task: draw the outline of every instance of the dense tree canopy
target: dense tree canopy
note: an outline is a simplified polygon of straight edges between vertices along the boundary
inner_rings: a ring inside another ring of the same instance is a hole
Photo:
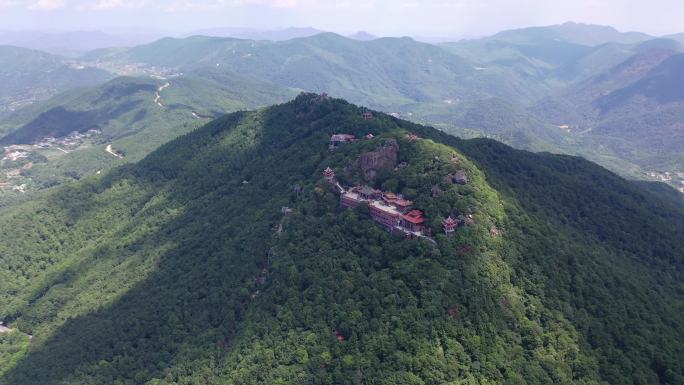
[[[684,384],[682,254],[684,247],[684,211],[673,204],[590,163],[577,158],[521,152],[488,140],[465,141],[381,114],[367,120],[361,117],[361,109],[342,101],[305,93],[291,102],[266,109],[228,115],[161,147],[142,161],[56,190],[39,199],[0,213],[0,318],[17,331],[0,337],[0,383],[15,384],[519,384]],[[367,208],[340,210],[338,191],[321,177],[325,167],[332,167],[343,185],[363,183],[405,194],[425,213],[436,243],[387,233],[369,218]],[[371,180],[364,180],[355,160],[389,138],[398,142],[397,160],[406,166],[380,172]],[[440,220],[449,215],[473,215],[450,238],[442,234]],[[371,134],[375,137],[327,150],[332,133]],[[464,170],[469,182],[455,185],[443,176]],[[418,140],[407,139],[409,131],[418,134]]]

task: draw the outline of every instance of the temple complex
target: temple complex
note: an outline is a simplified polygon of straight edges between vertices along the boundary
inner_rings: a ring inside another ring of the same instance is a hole
[[[400,195],[390,192],[381,193],[379,190],[366,186],[358,186],[342,192],[340,196],[340,205],[344,208],[354,208],[364,203],[368,205],[371,217],[374,221],[382,226],[385,230],[390,231],[398,230],[412,236],[423,236],[426,221],[421,210],[415,209],[411,209],[413,202],[404,198]]]

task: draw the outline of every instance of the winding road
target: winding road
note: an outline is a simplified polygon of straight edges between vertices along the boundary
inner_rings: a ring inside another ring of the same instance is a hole
[[[105,151],[114,156],[118,158],[119,158],[123,159],[124,157],[123,156],[119,154],[114,151],[111,144],[109,146],[108,144],[105,150]]]
[[[169,87],[170,87],[171,83],[167,82],[158,88],[156,93],[155,94],[154,102],[160,107],[164,107],[160,100],[161,100],[161,95],[160,93],[165,89]]]

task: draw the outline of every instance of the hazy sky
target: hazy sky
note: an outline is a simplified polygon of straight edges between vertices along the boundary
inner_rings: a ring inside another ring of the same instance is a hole
[[[89,30],[138,29],[178,34],[198,29],[216,27],[237,27],[272,28],[290,26],[307,26],[343,33],[365,30],[380,35],[467,36],[485,35],[504,29],[526,26],[555,24],[570,21],[610,25],[622,30],[637,30],[658,35],[684,31],[684,0],[394,0],[113,0],[0,0],[0,29],[28,29]]]

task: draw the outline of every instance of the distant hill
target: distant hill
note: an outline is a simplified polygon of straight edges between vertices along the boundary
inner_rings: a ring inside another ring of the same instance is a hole
[[[204,383],[267,384],[445,384],[449,383],[606,384],[676,384],[684,380],[684,325],[681,300],[684,239],[684,209],[583,159],[518,151],[489,139],[464,140],[377,112],[365,120],[359,107],[320,95],[305,94],[288,103],[264,109],[227,115],[164,145],[143,160],[50,192],[34,201],[1,212],[0,319],[15,332],[0,336],[0,382],[16,385],[81,383],[154,384]],[[343,187],[361,184],[401,193],[423,212],[433,240],[388,233],[370,218],[367,205],[343,211],[338,188],[322,179],[325,168],[331,167]],[[374,138],[345,144],[332,151],[327,148],[332,133],[373,134]],[[461,223],[453,235],[445,236],[441,222],[450,215]],[[363,167],[380,167],[370,180]],[[446,176],[464,173],[465,185]],[[370,155],[383,153],[383,160],[372,164]]]
[[[37,161],[29,168],[21,168],[21,164],[0,162],[0,170],[4,172],[21,170],[22,181],[31,193],[63,182],[81,178],[124,162],[137,161],[164,143],[226,113],[284,101],[292,97],[296,91],[222,72],[213,74],[204,72],[202,76],[185,75],[168,79],[121,77],[99,86],[64,93],[16,112],[0,122],[0,145],[37,143],[46,137],[63,138],[75,131],[83,133],[89,130],[98,130],[96,134],[80,145],[63,148],[56,144],[48,148],[33,148],[32,153],[36,156],[46,155],[47,159]],[[120,153],[125,155],[125,159],[118,159],[105,151],[107,146],[112,146]],[[0,208],[4,197],[0,194]]]
[[[652,36],[638,32],[621,32],[612,27],[580,23],[568,22],[558,25],[535,27],[531,27],[500,32],[490,38],[494,40],[501,40],[519,43],[526,43],[540,40],[559,41],[589,46],[595,46],[610,43],[617,43],[630,44],[642,42],[653,38]]]
[[[494,96],[513,98],[513,94],[520,96],[521,92],[533,98],[535,90],[509,74],[497,72],[478,71],[475,64],[432,45],[417,42],[409,38],[384,38],[366,42],[354,40],[330,33],[310,37],[279,42],[260,42],[198,36],[185,39],[164,39],[154,43],[122,51],[92,53],[87,59],[131,62],[135,61],[182,70],[220,67],[249,76],[270,81],[284,86],[334,94],[360,101],[386,106],[403,104],[415,101],[436,101],[463,96],[473,97]]]
[[[378,37],[369,33],[365,31],[360,31],[355,33],[348,36],[348,38],[356,40],[364,41],[368,41],[377,39]]]
[[[112,78],[113,75],[105,71],[76,64],[62,57],[39,51],[10,46],[0,46],[0,97],[0,117],[10,112],[40,100],[46,99],[60,92],[79,87],[94,85]]]
[[[88,60],[147,63],[152,66],[170,68],[177,72],[226,70],[287,87],[317,92],[324,92],[389,112],[398,112],[415,120],[438,124],[453,132],[464,135],[473,127],[456,127],[468,107],[479,101],[494,98],[506,101],[520,109],[545,94],[546,87],[535,82],[530,82],[518,73],[502,67],[483,70],[478,63],[453,54],[433,45],[417,42],[409,38],[381,38],[369,41],[359,41],[328,33],[310,37],[278,42],[251,41],[197,36],[185,39],[164,39],[152,44],[121,51],[95,52],[88,56]],[[552,144],[537,145],[527,141],[525,148],[553,148]],[[475,127],[478,132],[489,132],[485,127]],[[510,120],[503,117],[493,125]],[[502,115],[513,110],[501,108]],[[430,117],[441,117],[437,121]],[[527,134],[520,138],[531,138]]]
[[[680,34],[675,34],[664,36],[664,38],[666,38],[678,41],[679,42],[682,44],[684,44],[684,33],[678,33]]]
[[[312,36],[325,32],[324,31],[308,27],[291,27],[281,29],[267,30],[243,28],[221,28],[203,29],[192,32],[190,35],[199,35],[219,37],[228,37],[241,39],[279,41]]]
[[[684,124],[684,95],[681,91],[682,87],[681,77],[684,54],[665,48],[674,46],[668,42],[663,50],[661,44],[654,44],[652,49],[638,53],[614,67],[598,75],[569,87],[561,98],[544,100],[532,110],[547,119],[575,126],[577,131],[584,132],[583,139],[589,147],[599,146],[610,150],[617,156],[649,170],[684,170],[684,159],[680,150],[684,144],[681,128]]]
[[[24,31],[6,32],[0,31],[0,44],[5,45],[10,45],[49,52],[54,54],[72,56],[77,56],[88,51],[102,48],[132,46],[149,42],[158,38],[153,35],[137,34],[124,34],[118,35],[110,34],[99,31],[42,32],[43,31]]]
[[[462,57],[478,61],[481,68],[503,68],[518,73],[522,78],[546,88],[545,95],[525,108],[540,120],[567,130],[569,135],[556,135],[555,139],[547,136],[544,141],[562,152],[580,154],[626,175],[644,178],[645,172],[678,175],[684,167],[679,149],[683,145],[679,133],[683,115],[678,92],[680,85],[674,74],[679,72],[679,56],[684,50],[682,44],[671,38],[654,38],[641,34],[622,34],[611,28],[577,24],[565,24],[560,26],[536,27],[502,32],[487,38],[444,44],[440,46]],[[482,127],[498,119],[496,114],[488,114],[484,108],[479,114]],[[528,128],[510,130],[531,138],[542,139],[539,129],[534,133]],[[505,139],[507,143],[520,147],[520,141]],[[673,178],[672,185],[680,188],[679,178]],[[527,119],[528,127],[540,126]],[[535,143],[534,139],[524,139],[523,143]]]

